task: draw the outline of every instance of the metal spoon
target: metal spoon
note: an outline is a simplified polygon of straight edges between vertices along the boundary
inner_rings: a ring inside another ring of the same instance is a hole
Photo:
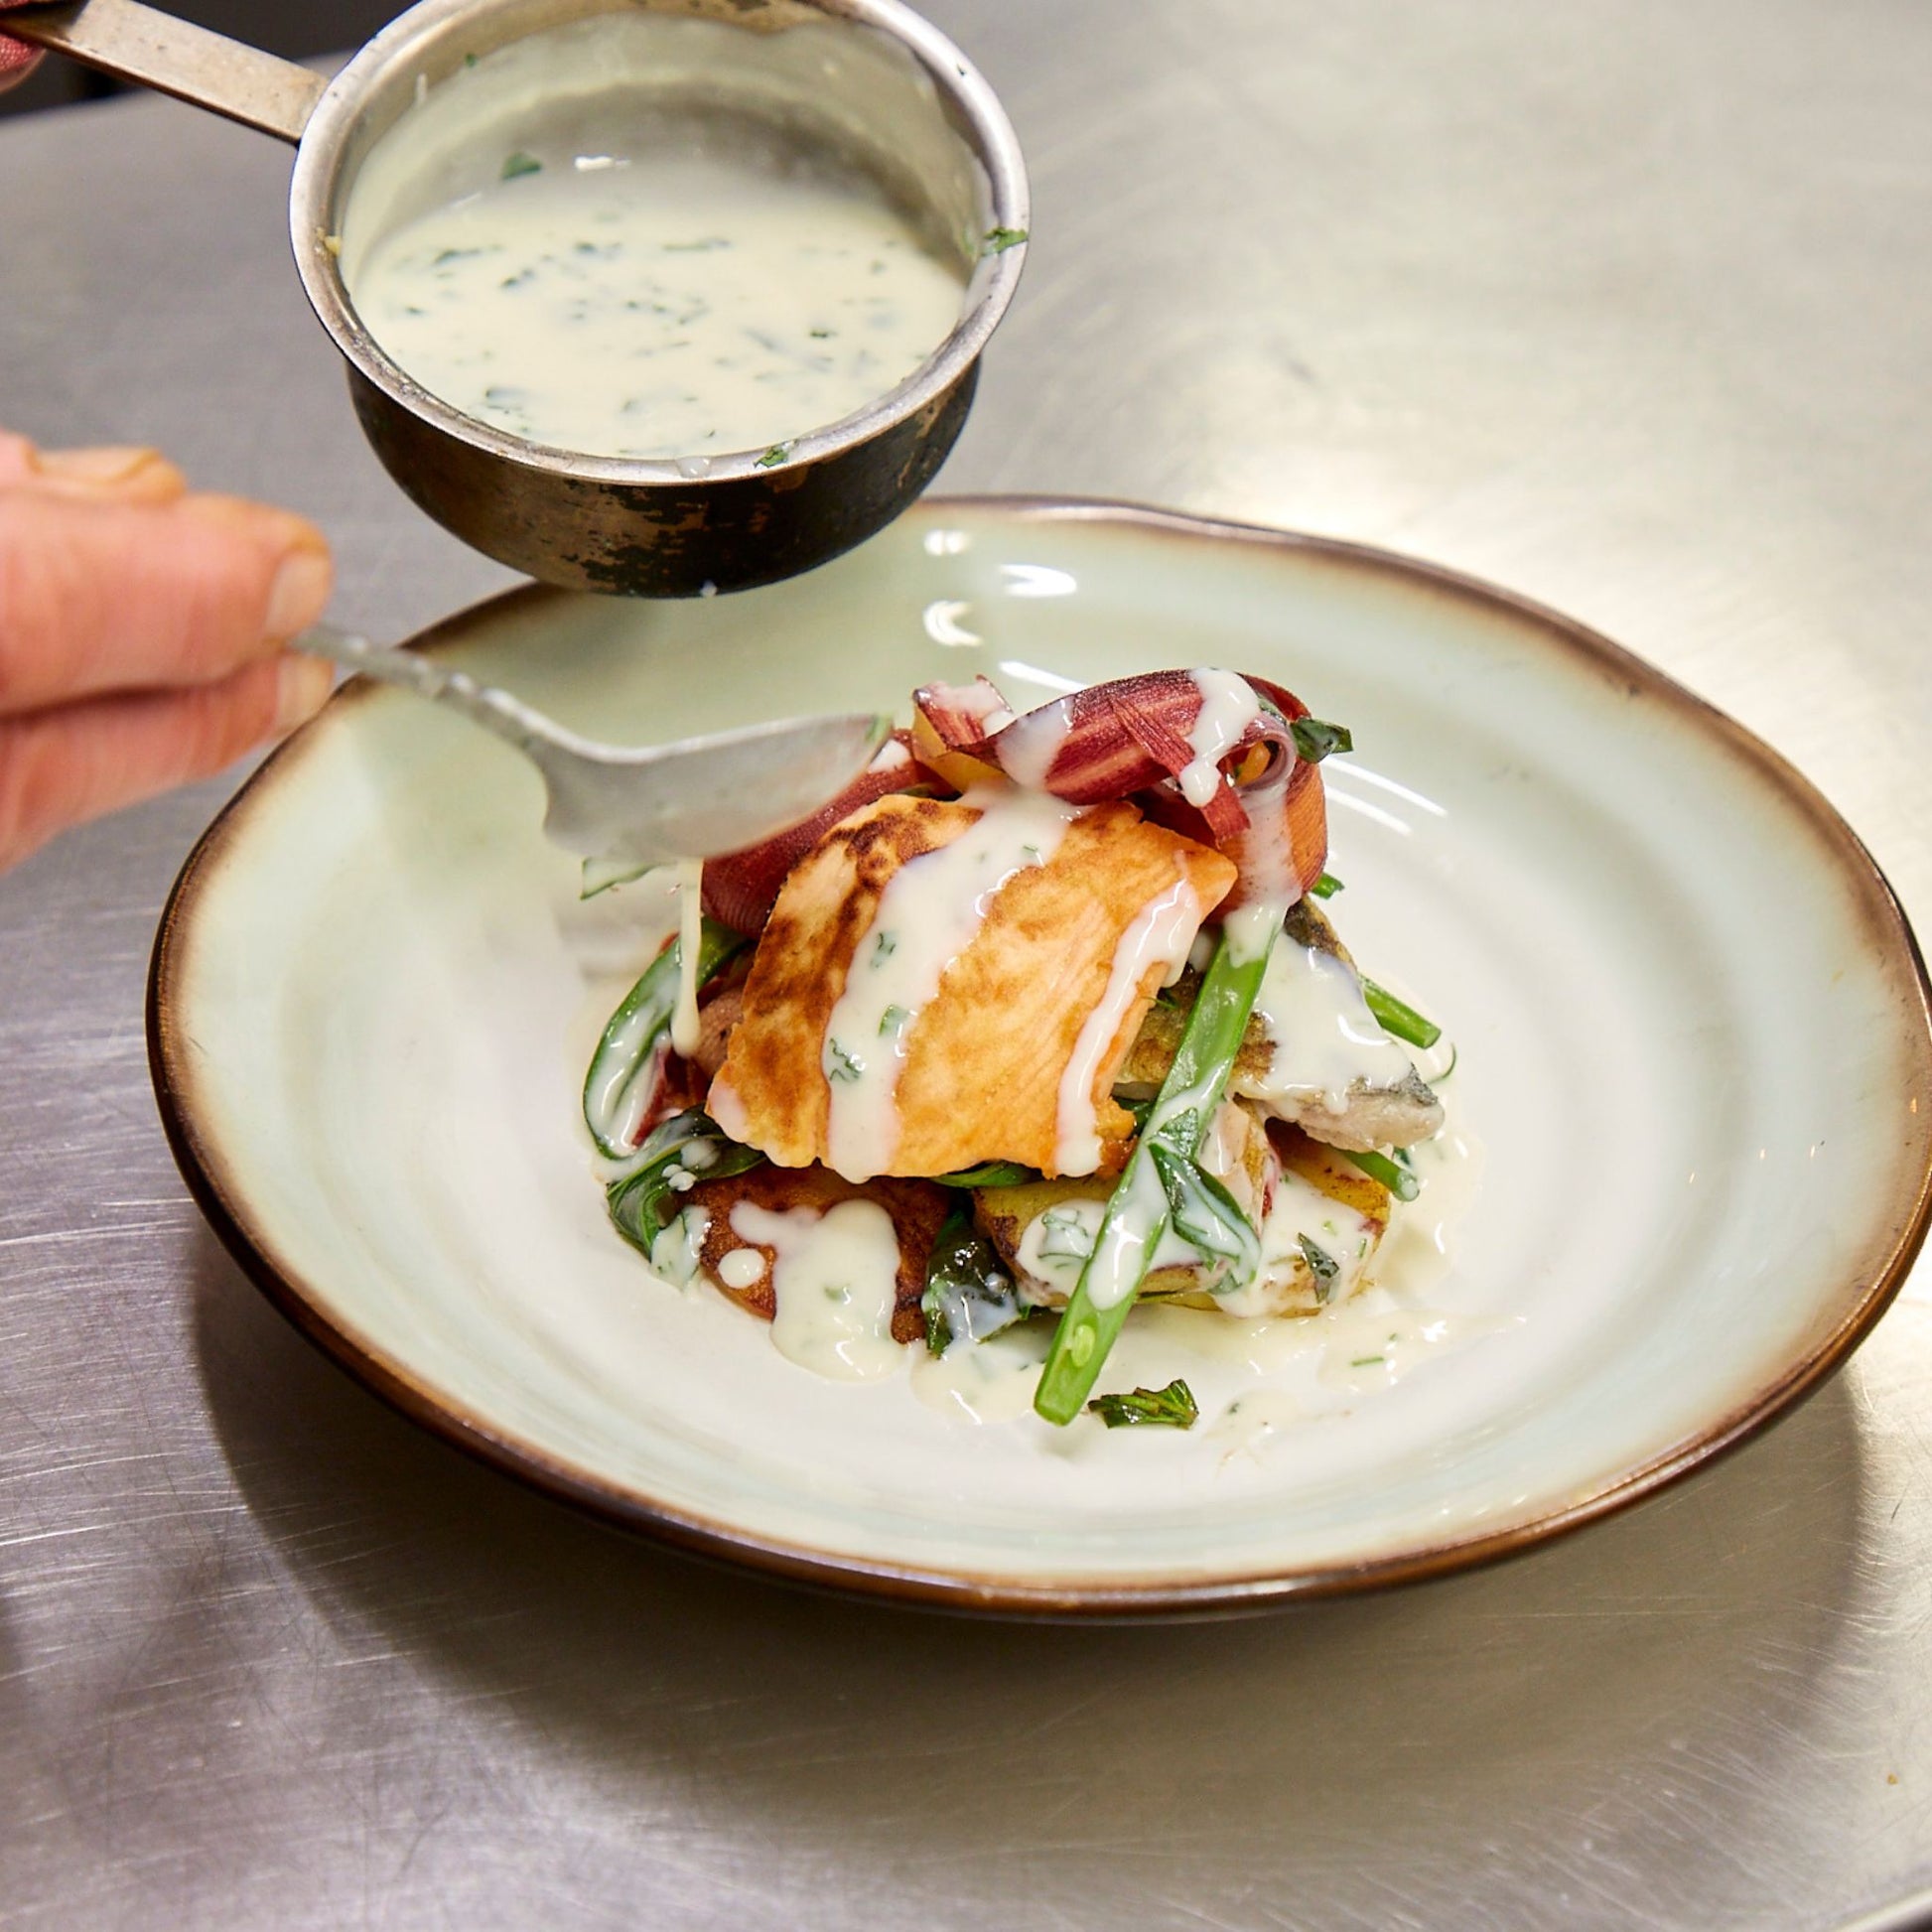
[[[759,843],[812,815],[863,770],[893,728],[889,716],[852,714],[782,721],[646,748],[615,746],[581,737],[505,691],[415,652],[382,647],[329,625],[317,625],[293,638],[292,647],[450,706],[526,754],[543,777],[550,799],[544,828],[554,842],[581,857],[648,865],[721,856]]]

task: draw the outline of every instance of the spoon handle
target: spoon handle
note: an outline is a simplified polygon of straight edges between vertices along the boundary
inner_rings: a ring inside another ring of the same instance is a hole
[[[61,54],[119,78],[135,81],[296,144],[328,83],[326,76],[134,0],[62,0],[62,4],[44,4],[8,9],[6,31],[9,36]]]
[[[481,684],[467,672],[446,667],[425,654],[375,645],[369,638],[325,623],[314,625],[290,640],[290,648],[327,659],[350,671],[405,688],[457,710],[524,753],[549,776],[550,761],[546,755],[553,749],[576,751],[581,741],[505,691]]]

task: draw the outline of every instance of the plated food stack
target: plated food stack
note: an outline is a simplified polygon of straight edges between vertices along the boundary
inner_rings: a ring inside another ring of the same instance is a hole
[[[1132,1305],[1147,1297],[1241,1316],[1314,1314],[1362,1286],[1396,1201],[1416,1192],[1403,1151],[1439,1131],[1444,1115],[1401,1043],[1433,1044],[1436,1029],[1359,976],[1315,899],[1330,892],[1320,760],[1350,741],[1269,681],[1206,668],[1110,681],[1017,717],[990,682],[917,691],[912,720],[846,793],[780,839],[704,867],[703,911],[652,965],[608,1028],[585,1092],[617,1226],[675,1282],[702,1276],[773,1324],[780,1347],[808,1366],[855,1379],[892,1369],[906,1344],[966,1349],[1033,1317],[1058,1315],[1034,1406],[1055,1424],[1080,1414]],[[696,1017],[671,1040],[680,986]]]

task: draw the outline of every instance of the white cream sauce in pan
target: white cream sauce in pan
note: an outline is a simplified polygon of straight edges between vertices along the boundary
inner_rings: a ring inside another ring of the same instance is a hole
[[[385,352],[434,394],[476,419],[532,442],[585,454],[704,461],[726,453],[764,452],[861,409],[909,376],[954,328],[964,290],[956,270],[934,257],[882,195],[717,156],[646,152],[635,155],[505,156],[506,179],[415,218],[378,240],[358,262],[351,291],[357,312]]]

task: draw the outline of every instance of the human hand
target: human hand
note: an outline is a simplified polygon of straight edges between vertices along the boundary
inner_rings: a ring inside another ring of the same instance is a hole
[[[280,650],[279,644],[322,615],[333,574],[326,540],[316,526],[290,512],[226,496],[189,492],[180,471],[152,451],[120,448],[40,453],[26,439],[0,432],[0,869],[19,860],[64,828],[220,769],[250,748],[303,722],[328,695],[330,666]]]
[[[4,92],[18,81],[24,79],[42,58],[38,50],[11,37],[0,35],[0,93]],[[25,0],[0,0],[0,13],[10,6],[25,4]]]

